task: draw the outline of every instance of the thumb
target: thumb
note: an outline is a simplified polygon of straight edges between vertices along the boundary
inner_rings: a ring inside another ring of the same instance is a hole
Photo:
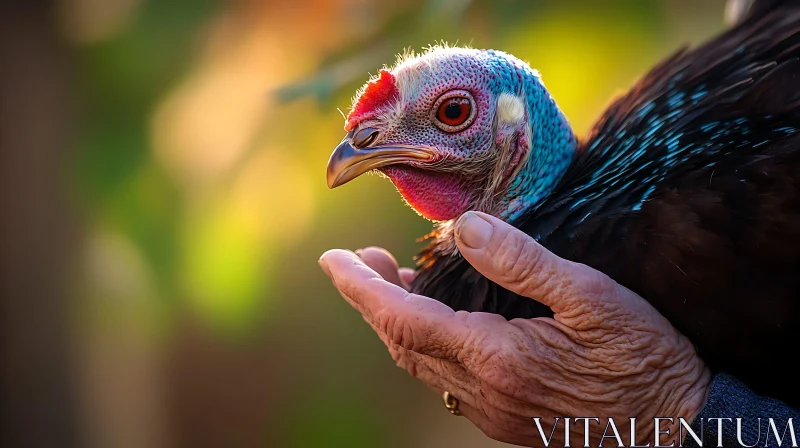
[[[587,266],[562,259],[545,248],[528,235],[499,219],[481,212],[466,212],[460,217],[455,226],[456,243],[461,253],[472,266],[489,279],[501,286],[520,295],[534,299],[547,306],[557,313],[573,307],[577,301],[597,300],[601,297],[609,297],[603,293],[597,289],[616,285],[609,277]]]

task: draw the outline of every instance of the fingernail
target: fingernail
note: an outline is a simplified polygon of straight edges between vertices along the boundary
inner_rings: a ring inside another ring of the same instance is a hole
[[[320,258],[318,262],[321,268],[328,277],[332,279],[332,278],[329,267],[328,266],[324,259]]]
[[[493,226],[488,222],[471,212],[467,212],[460,217],[456,224],[456,236],[467,246],[474,249],[478,249],[484,247],[489,240],[493,231]]]

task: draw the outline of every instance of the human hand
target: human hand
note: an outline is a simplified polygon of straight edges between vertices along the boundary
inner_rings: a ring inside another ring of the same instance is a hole
[[[456,241],[461,254],[483,275],[506,289],[549,306],[554,311],[554,318],[518,319],[507,321],[497,314],[457,311],[435,300],[407,292],[413,271],[399,268],[389,253],[375,248],[364,249],[359,256],[341,249],[325,252],[319,262],[343,297],[359,312],[387,346],[396,364],[438,391],[448,391],[459,400],[459,411],[492,439],[528,446],[543,445],[558,417],[600,417],[600,421],[570,422],[570,440],[573,445],[584,444],[584,425],[588,426],[591,445],[597,444],[606,429],[608,416],[614,419],[624,444],[631,443],[629,417],[636,417],[636,442],[654,444],[654,417],[674,418],[674,422],[661,425],[660,445],[679,442],[678,417],[691,422],[705,402],[711,376],[689,340],[681,334],[645,300],[598,271],[557,257],[530,237],[498,219],[482,213],[468,211],[456,222]],[[566,441],[562,419],[549,442],[558,447]],[[541,417],[541,434],[532,418]]]

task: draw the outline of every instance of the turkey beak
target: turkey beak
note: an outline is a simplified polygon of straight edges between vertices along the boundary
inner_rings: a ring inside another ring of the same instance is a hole
[[[352,133],[347,135],[330,156],[327,168],[327,182],[330,189],[335,188],[346,183],[367,172],[377,168],[393,164],[404,163],[412,161],[427,161],[432,159],[433,155],[431,150],[409,145],[391,145],[360,148],[354,148],[351,142]]]

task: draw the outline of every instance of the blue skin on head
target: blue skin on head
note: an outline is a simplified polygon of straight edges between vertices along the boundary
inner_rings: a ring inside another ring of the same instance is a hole
[[[537,73],[526,64],[516,58],[505,53],[488,50],[490,60],[497,61],[489,64],[489,68],[495,75],[490,87],[496,98],[504,92],[513,92],[520,96],[524,94],[528,120],[531,132],[531,156],[510,184],[502,202],[510,205],[501,212],[501,218],[512,221],[531,208],[536,206],[556,185],[566,171],[574,156],[577,148],[577,141],[569,123],[543,84]],[[514,65],[513,71],[508,69],[509,61]]]

